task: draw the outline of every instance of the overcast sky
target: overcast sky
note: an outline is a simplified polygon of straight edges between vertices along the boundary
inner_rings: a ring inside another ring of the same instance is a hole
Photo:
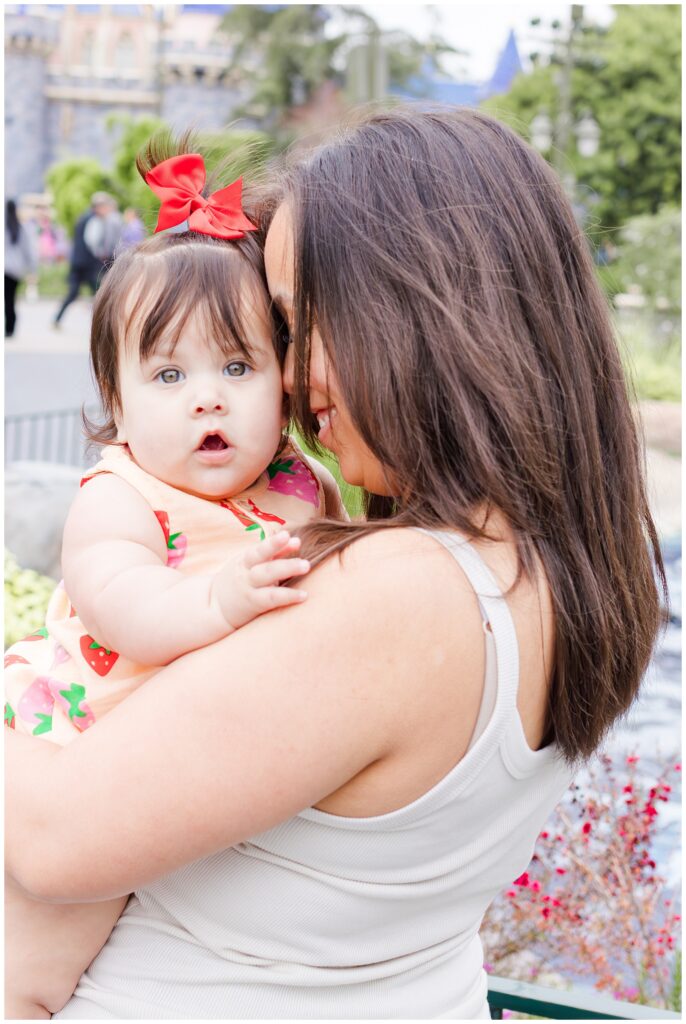
[[[433,33],[438,34],[454,47],[468,52],[466,56],[451,58],[446,64],[455,76],[468,81],[481,82],[490,78],[510,30],[515,29],[522,62],[527,66],[526,55],[536,50],[545,51],[546,25],[556,18],[564,22],[568,21],[570,5],[542,0],[537,4],[526,3],[436,4],[413,4],[379,3],[358,5],[375,18],[382,29],[404,29],[420,40],[426,39]],[[607,24],[613,16],[610,4],[586,4],[584,8],[584,17],[589,20]],[[536,30],[529,26],[530,18],[540,16],[544,24]]]

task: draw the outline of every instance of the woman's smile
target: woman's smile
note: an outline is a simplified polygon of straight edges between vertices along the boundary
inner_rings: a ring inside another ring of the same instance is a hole
[[[335,406],[330,406],[325,408],[320,408],[312,411],[319,423],[318,439],[322,444],[327,445],[327,439],[332,433],[332,422],[338,415],[337,410]]]

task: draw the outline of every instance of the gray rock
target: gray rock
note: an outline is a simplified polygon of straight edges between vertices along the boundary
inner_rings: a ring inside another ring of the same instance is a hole
[[[78,467],[42,462],[25,461],[8,463],[5,474],[5,546],[14,555],[20,567],[33,569],[57,580],[61,579],[60,561],[63,529],[68,511],[78,489],[83,470]]]

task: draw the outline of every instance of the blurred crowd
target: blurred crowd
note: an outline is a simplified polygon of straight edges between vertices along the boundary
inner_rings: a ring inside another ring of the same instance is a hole
[[[121,212],[116,199],[105,191],[92,194],[89,207],[78,217],[71,240],[56,221],[51,210],[42,204],[28,205],[20,211],[13,199],[6,199],[5,220],[5,292],[5,338],[13,338],[16,328],[16,302],[18,289],[25,282],[27,299],[38,298],[38,276],[40,268],[64,263],[68,264],[66,293],[53,319],[53,325],[57,330],[67,308],[78,296],[84,286],[94,295],[101,279],[117,252],[137,244],[147,233],[138,212],[130,207]]]

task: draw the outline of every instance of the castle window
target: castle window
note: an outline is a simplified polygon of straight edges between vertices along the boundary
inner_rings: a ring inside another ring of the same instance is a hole
[[[134,67],[136,54],[135,44],[131,35],[127,32],[120,35],[116,43],[114,64],[117,69],[122,70],[130,69]]]
[[[68,141],[72,135],[74,124],[74,112],[72,104],[63,103],[60,110],[59,123],[60,140],[64,142]]]
[[[94,33],[91,31],[87,31],[82,38],[80,49],[80,64],[89,68],[93,63],[94,45]]]

